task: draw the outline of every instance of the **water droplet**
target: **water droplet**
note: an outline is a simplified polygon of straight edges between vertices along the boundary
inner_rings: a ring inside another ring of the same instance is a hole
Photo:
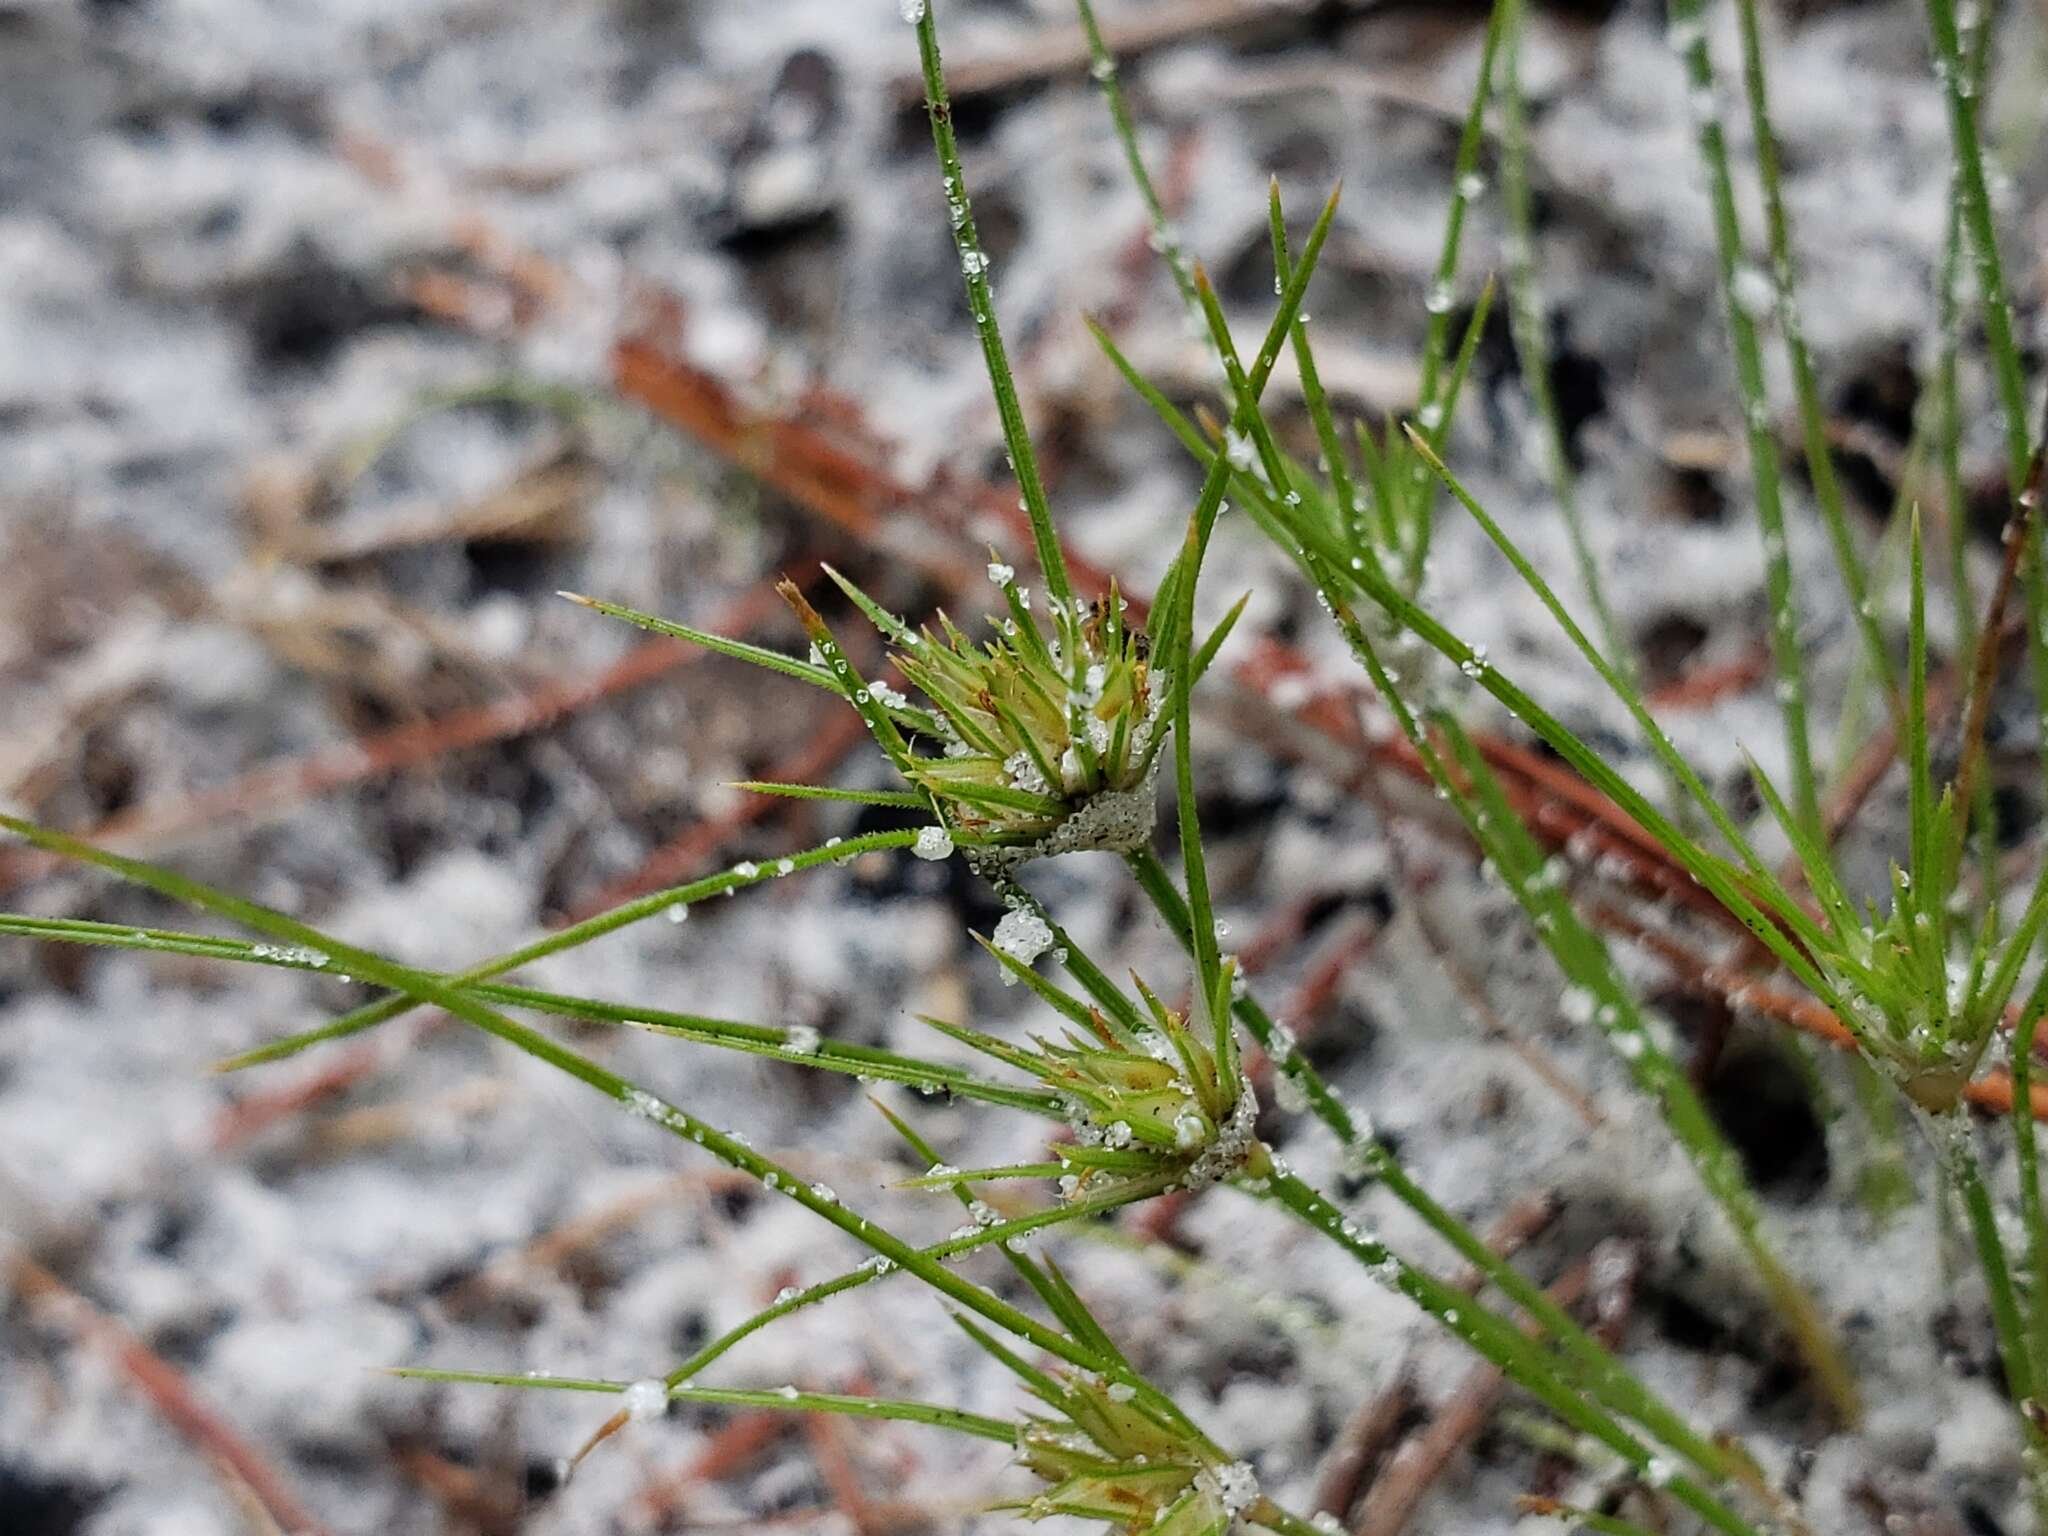
[[[997,923],[992,942],[997,950],[1025,964],[1030,963],[1052,946],[1054,939],[1049,925],[1034,913],[1024,910],[1011,910]]]
[[[1754,320],[1767,319],[1774,311],[1778,296],[1778,286],[1765,271],[1752,264],[1744,263],[1735,270],[1731,283],[1731,294],[1738,308]]]
[[[659,1419],[665,1415],[669,1400],[668,1388],[662,1380],[651,1378],[633,1381],[622,1394],[623,1409],[631,1422],[646,1422]]]

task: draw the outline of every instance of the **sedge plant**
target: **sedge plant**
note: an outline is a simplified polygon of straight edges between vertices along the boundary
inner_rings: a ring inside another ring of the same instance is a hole
[[[2038,702],[2042,679],[2041,445],[2028,435],[2025,394],[1976,121],[1988,30],[1980,16],[1972,33],[1949,0],[1927,3],[1934,71],[1946,99],[1956,155],[1956,191],[1942,268],[1940,390],[1951,573],[1973,685],[1955,778],[1937,783],[1930,744],[1925,563],[1918,510],[1911,515],[1906,662],[1901,676],[1848,520],[1799,317],[1791,231],[1769,106],[1762,32],[1755,0],[1736,0],[1742,84],[1762,188],[1767,250],[1760,266],[1746,255],[1715,69],[1698,0],[1669,6],[1670,40],[1688,80],[1765,558],[1769,630],[1791,787],[1787,795],[1753,765],[1762,796],[1795,857],[1785,874],[1771,869],[1654,720],[1614,625],[1578,515],[1546,375],[1529,240],[1526,131],[1516,71],[1521,6],[1505,0],[1489,28],[1480,91],[1507,17],[1505,127],[1514,333],[1542,422],[1546,463],[1569,528],[1597,643],[1510,537],[1443,465],[1440,399],[1426,386],[1406,435],[1414,451],[1467,509],[1633,718],[1680,797],[1672,815],[1661,814],[1560,721],[1426,611],[1413,573],[1376,550],[1346,552],[1299,468],[1278,451],[1252,400],[1237,394],[1259,461],[1237,480],[1259,523],[1301,566],[1403,731],[1571,982],[1566,1010],[1605,1029],[1665,1116],[1740,1235],[1819,1374],[1846,1406],[1854,1391],[1811,1306],[1761,1242],[1755,1205],[1727,1148],[1654,1040],[1594,931],[1568,900],[1569,865],[1541,852],[1450,709],[1384,658],[1391,640],[1419,640],[1439,653],[1619,804],[1748,930],[1751,944],[1811,989],[1851,1030],[1865,1060],[1923,1121],[1969,1223],[2042,1520],[2048,1522],[2042,1340],[2048,1337],[2048,1246],[2035,1145],[2032,1052],[2048,984],[2038,981],[2016,1007],[2048,917],[2048,876],[2004,911],[1993,865],[1965,875],[1972,818],[1989,823],[1983,762],[1985,718],[2008,601],[2019,586]],[[1785,487],[1764,376],[1764,324],[1775,323],[1785,348],[1815,500],[1869,669],[1887,698],[1907,784],[1909,840],[1882,900],[1857,900],[1833,848],[1811,750],[1797,587],[1788,554]],[[2001,581],[1981,628],[1970,619],[1957,448],[1958,265],[1969,248],[2003,417],[2013,508]],[[2008,1027],[2021,1238],[2011,1254],[1982,1171],[1961,1092]],[[1317,387],[1305,330],[1297,330],[1305,397],[1334,491],[1349,473],[1330,445],[1343,440]],[[1210,450],[1103,337],[1114,361],[1198,456]],[[1290,270],[1275,199],[1276,273]],[[1219,347],[1229,346],[1213,303],[1206,314]],[[1689,815],[1712,825],[1718,847],[1700,840]],[[1112,115],[1136,160],[1128,113]]]
[[[1011,1448],[1029,1489],[1000,1503],[1028,1519],[1068,1516],[1114,1532],[1214,1536],[1249,1527],[1302,1536],[1333,1527],[1283,1507],[1116,1343],[1056,1262],[1030,1245],[1172,1192],[1273,1205],[1419,1308],[1520,1387],[1568,1442],[1592,1447],[1724,1536],[1806,1528],[1742,1446],[1691,1420],[1429,1193],[1296,1048],[1220,947],[1193,774],[1194,696],[1244,605],[1197,637],[1197,584],[1227,496],[1296,561],[1410,742],[1566,976],[1572,1012],[1610,1041],[1727,1220],[1822,1390],[1845,1421],[1857,1414],[1857,1388],[1820,1309],[1776,1253],[1744,1174],[1572,891],[1571,872],[1522,825],[1459,717],[1449,673],[1486,692],[1634,819],[1739,922],[1761,952],[1838,1013],[1869,1060],[1932,1130],[1980,1251],[2008,1382],[2039,1451],[2037,1384],[2048,1378],[2048,1249],[2031,1115],[2031,1051],[2048,982],[2029,979],[2048,914],[2048,875],[2016,907],[1963,900],[1990,679],[2010,588],[2039,616],[2038,455],[2030,446],[1971,101],[1956,83],[1966,53],[1949,0],[1928,0],[1958,146],[1955,247],[1971,250],[2020,470],[2033,463],[1999,594],[1977,636],[1976,689],[1957,781],[1936,786],[1929,714],[1924,554],[1913,523],[1906,664],[1895,668],[1833,479],[1815,489],[1873,667],[1894,703],[1911,805],[1911,842],[1881,904],[1852,892],[1820,821],[1777,454],[1762,388],[1760,304],[1739,260],[1725,144],[1706,102],[1700,129],[1761,519],[1791,790],[1756,777],[1799,866],[1795,880],[1775,870],[1655,723],[1621,643],[1553,441],[1550,456],[1599,642],[1445,464],[1451,422],[1492,297],[1486,284],[1453,343],[1460,246],[1499,72],[1506,70],[1510,201],[1527,199],[1515,68],[1520,6],[1496,5],[1459,143],[1442,254],[1427,293],[1423,385],[1412,420],[1340,427],[1317,374],[1302,305],[1338,206],[1333,195],[1296,250],[1272,195],[1276,310],[1255,352],[1241,355],[1204,273],[1169,232],[1100,28],[1079,0],[1095,68],[1179,293],[1206,333],[1227,381],[1222,420],[1190,419],[1101,341],[1204,469],[1174,560],[1152,600],[1075,588],[1009,364],[926,0],[908,0],[952,237],[1031,541],[1035,583],[992,551],[993,612],[979,625],[903,620],[838,572],[826,573],[886,647],[891,677],[864,675],[826,617],[792,584],[782,588],[811,651],[791,655],[585,597],[586,606],[835,694],[857,713],[898,781],[886,790],[759,783],[758,792],[892,807],[917,822],[666,889],[454,974],[412,967],[243,898],[10,817],[0,823],[21,838],[239,926],[246,938],[19,914],[0,914],[0,934],[345,975],[380,989],[379,1000],[228,1063],[251,1068],[432,1006],[569,1076],[863,1246],[860,1266],[782,1297],[661,1374],[623,1381],[472,1370],[408,1370],[425,1379],[593,1394],[613,1409],[584,1449],[680,1400],[854,1415],[982,1438]],[[985,1065],[832,1041],[813,1031],[537,989],[505,978],[523,966],[712,895],[819,869],[858,854],[967,860],[1005,906],[985,945],[1002,976],[1024,986],[1047,1022],[1022,1046],[966,1021],[927,1021]],[[521,1015],[642,1032],[1042,1118],[1054,1132],[1043,1159],[998,1167],[952,1167],[904,1113],[878,1106],[927,1170],[908,1183],[959,1204],[968,1219],[940,1240],[912,1241],[688,1107],[654,1094]],[[1031,1402],[1012,1417],[785,1385],[705,1386],[699,1376],[780,1317],[891,1280],[921,1284]],[[1434,515],[1446,494],[1480,525],[1631,714],[1670,780],[1680,809],[1664,812],[1427,607]],[[1030,861],[1091,850],[1115,853],[1186,956],[1173,988],[1119,987],[1018,878]],[[1244,1039],[1255,1041],[1362,1174],[1477,1270],[1498,1301],[1471,1296],[1383,1239],[1261,1141]],[[2010,1047],[2024,1237],[2016,1252],[2000,1228],[1960,1097],[2023,994]],[[1772,309],[1792,358],[1809,458],[1824,460],[1811,365],[1797,336],[1790,234],[1771,149],[1755,6],[1743,0],[1745,79],[1765,167]],[[1309,467],[1281,451],[1260,398],[1283,352],[1295,360],[1321,458]],[[1544,371],[1529,271],[1518,263],[1509,300],[1526,368]],[[1671,23],[1696,89],[1713,85],[1695,5],[1674,0]],[[1172,786],[1178,874],[1152,850],[1161,778]],[[968,1278],[976,1254],[1006,1265],[1023,1292]],[[1556,1506],[1590,1530],[1636,1530],[1614,1514]],[[1037,969],[1050,953],[1072,990]]]

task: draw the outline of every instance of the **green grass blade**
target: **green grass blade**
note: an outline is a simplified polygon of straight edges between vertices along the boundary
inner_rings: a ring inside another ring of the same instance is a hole
[[[727,787],[751,793],[785,798],[920,810],[929,809],[925,797],[911,792],[840,788],[774,781],[733,781]]]
[[[1728,1143],[1680,1064],[1661,1045],[1602,939],[1580,919],[1561,883],[1547,876],[1547,855],[1510,806],[1497,779],[1467,735],[1446,712],[1435,716],[1461,767],[1465,785],[1446,779],[1443,784],[1561,971],[1620,1058],[1639,1092],[1656,1107],[1707,1193],[1723,1213],[1819,1388],[1845,1425],[1860,1420],[1861,1402],[1854,1376],[1819,1306],[1783,1265],[1766,1237],[1761,1206],[1735,1148]]]
[[[1508,17],[1505,0],[1495,0],[1482,45],[1477,82],[1461,131],[1454,166],[1445,230],[1437,267],[1424,301],[1428,319],[1424,343],[1419,409],[1434,414],[1447,430],[1453,401],[1442,386],[1464,227],[1469,201],[1482,184],[1478,169],[1486,106],[1491,98],[1496,62]],[[1426,482],[1418,487],[1415,528],[1406,571],[1410,590],[1418,590],[1427,565],[1432,538],[1434,488]]]
[[[793,1388],[750,1389],[673,1386],[667,1390],[670,1401],[804,1413],[825,1413],[881,1421],[913,1422],[1008,1445],[1016,1442],[1016,1426],[1008,1422],[940,1405],[845,1394],[820,1393]],[[623,1394],[631,1383],[601,1379],[402,1367],[388,1370],[392,1376],[418,1381],[602,1394]]]
[[[529,1010],[588,1023],[621,1026],[799,1065],[892,1082],[1059,1119],[1065,1113],[1058,1094],[987,1081],[948,1065],[856,1043],[821,1039],[815,1042],[795,1031],[491,982],[464,983],[457,977],[429,973],[493,1006]],[[176,955],[302,971],[326,971],[328,958],[298,948],[162,929],[0,913],[0,936]]]
[[[1183,860],[1183,871],[1193,926],[1197,991],[1212,995],[1221,970],[1193,776],[1191,738],[1192,631],[1194,606],[1204,542],[1197,520],[1191,519],[1180,562],[1184,573],[1177,597],[1183,613],[1171,632],[1173,638],[1165,662],[1171,671],[1174,766],[1177,816]]]
[[[2007,1051],[2014,1098],[2010,1121],[2017,1165],[2018,1205],[2025,1244],[2029,1303],[2026,1330],[2036,1381],[2048,1380],[2048,1206],[2044,1206],[2036,1119],[2033,1106],[2034,1049],[2042,1017],[2048,1010],[2048,973],[2036,982],[2022,1009]]]
[[[1737,0],[1743,76],[1762,193],[1770,266],[1768,277],[1770,308],[1774,311],[1790,366],[1801,421],[1804,450],[1813,487],[1868,662],[1884,690],[1895,720],[1897,716],[1897,676],[1877,623],[1865,569],[1852,537],[1826,431],[1826,413],[1805,342],[1797,298],[1797,274],[1791,244],[1790,222],[1783,200],[1779,151],[1770,116],[1764,45],[1761,38],[1757,0]]]
[[[1651,714],[1638,688],[1593,643],[1530,560],[1412,427],[1409,441],[1515,568],[1524,583],[1534,592],[1561,629],[1618,700],[1628,709],[1648,745],[1751,870],[1769,879],[1768,868]],[[1483,663],[1478,667],[1482,676],[1489,668]]]
[[[1346,449],[1329,404],[1315,361],[1306,322],[1297,316],[1290,335],[1305,403],[1320,447],[1333,498],[1341,516],[1351,516],[1358,506],[1358,494],[1352,481]],[[1278,286],[1283,289],[1293,270],[1277,177],[1269,181],[1269,226]]]
[[[1090,53],[1090,72],[1100,88],[1133,181],[1145,206],[1151,226],[1153,243],[1169,269],[1184,302],[1191,310],[1196,303],[1191,269],[1146,166],[1138,142],[1135,122],[1122,91],[1117,61],[1103,38],[1090,0],[1075,0]]]
[[[1734,1454],[1695,1433],[1538,1286],[1519,1273],[1453,1213],[1436,1201],[1409,1175],[1397,1157],[1375,1137],[1369,1122],[1353,1112],[1249,992],[1235,1001],[1236,1016],[1267,1051],[1274,1067],[1298,1087],[1312,1112],[1335,1135],[1349,1165],[1380,1182],[1446,1244],[1541,1325],[1570,1361],[1582,1389],[1602,1397],[1614,1411],[1632,1419],[1710,1476],[1723,1481],[1736,1474]],[[1143,852],[1127,856],[1127,865],[1161,917],[1185,947],[1192,948],[1188,909],[1157,856]]]
[[[2029,1445],[2037,1506],[2048,1493],[2048,1471],[2041,1468],[2041,1456],[2048,1451],[2048,1435],[2025,1408],[2036,1403],[2036,1377],[2029,1342],[2029,1333],[2004,1247],[1997,1212],[1985,1182],[1975,1143],[1975,1131],[1967,1113],[1951,1113],[1932,1129],[1947,1174],[1964,1208],[1986,1287],[2007,1389],[2014,1403],[2020,1406],[2021,1430]]]
[[[1049,595],[1057,601],[1063,632],[1071,638],[1076,620],[1071,583],[1002,337],[988,275],[989,263],[980,241],[953,124],[932,6],[919,6],[916,30],[929,124],[941,171],[954,241],[1005,444],[1032,529],[1036,555]],[[1067,654],[1078,655],[1078,646],[1067,645]]]
[[[1693,877],[1811,991],[1839,1014],[1844,1006],[1825,976],[1785,933],[1778,908],[1759,906],[1734,868],[1705,850],[1495,664],[1482,662],[1468,645],[1398,589],[1366,578],[1362,583],[1369,598],[1395,620],[1464,671],[1467,667],[1477,683],[1547,743],[1566,763],[1637,822]],[[1351,648],[1371,670],[1369,640],[1344,595],[1327,574],[1311,572]],[[1398,697],[1387,699],[1399,716]],[[1776,879],[1766,874],[1766,890]]]
[[[767,648],[735,640],[592,597],[565,591],[556,594],[576,604],[658,634],[688,641],[713,652],[771,670],[846,697],[847,690],[826,668]]]
[[[1213,663],[1216,656],[1233,631],[1246,609],[1251,594],[1248,590],[1231,608],[1217,624],[1194,654],[1191,681],[1198,684]]]
[[[1724,133],[1717,102],[1717,87],[1699,0],[1671,0],[1666,9],[1668,34],[1685,67],[1695,115],[1697,149],[1707,178],[1725,322],[1730,337],[1765,556],[1767,597],[1771,616],[1768,636],[1792,782],[1792,803],[1798,819],[1818,843],[1823,833],[1807,716],[1807,692],[1783,503],[1781,458],[1772,424],[1758,328],[1744,297],[1743,273],[1749,270]]]
[[[870,1219],[853,1212],[822,1186],[813,1186],[741,1141],[645,1090],[618,1073],[478,1002],[455,986],[338,939],[306,923],[155,865],[118,855],[12,816],[0,816],[0,826],[44,851],[90,865],[192,907],[242,925],[272,941],[319,950],[349,974],[434,1005],[586,1085],[791,1200],[938,1291],[1010,1333],[1083,1369],[1103,1369],[1099,1358],[1007,1302],[965,1280]]]
[[[449,981],[452,986],[490,979],[546,957],[576,948],[624,927],[710,897],[874,851],[912,846],[918,832],[908,829],[841,839],[761,865],[748,860],[719,873],[632,900],[468,969]],[[401,994],[359,1007],[321,1026],[240,1054],[220,1063],[220,1071],[233,1071],[288,1057],[313,1046],[353,1035],[402,1015],[419,1006],[418,999]]]
[[[1477,83],[1460,130],[1444,234],[1425,307],[1428,316],[1422,366],[1421,403],[1425,405],[1439,401],[1439,384],[1449,353],[1450,316],[1460,260],[1463,230],[1470,200],[1476,194],[1480,150],[1484,139],[1484,114],[1492,94],[1495,63],[1509,16],[1507,6],[1496,2],[1492,9],[1482,46]]]
[[[1526,107],[1519,75],[1527,0],[1501,0],[1511,14],[1503,46],[1501,90],[1503,193],[1508,223],[1508,315],[1520,373],[1538,421],[1547,473],[1577,564],[1581,586],[1594,614],[1606,655],[1619,673],[1641,687],[1633,649],[1622,640],[1584,524],[1560,406],[1551,381],[1552,357],[1536,267]]]
[[[1934,789],[1927,720],[1927,657],[1925,568],[1920,511],[1916,506],[1910,513],[1910,600],[1907,723],[1907,768],[1909,797],[1910,867],[1916,892],[1915,904],[1931,915],[1946,907],[1946,892],[1936,885],[1936,868],[1948,850],[1937,846],[1934,810]]]
[[[1515,1327],[1460,1291],[1402,1260],[1308,1185],[1290,1174],[1272,1178],[1269,1197],[1323,1236],[1329,1238],[1369,1272],[1408,1297],[1531,1394],[1564,1423],[1597,1440],[1643,1474],[1663,1465],[1647,1446],[1611,1415],[1584,1397],[1557,1375],[1553,1357]],[[1670,1494],[1726,1536],[1760,1536],[1752,1525],[1692,1479],[1679,1474],[1665,1483]]]
[[[915,650],[922,638],[899,617],[891,613],[856,584],[828,563],[821,562],[820,569],[859,610],[890,644]]]

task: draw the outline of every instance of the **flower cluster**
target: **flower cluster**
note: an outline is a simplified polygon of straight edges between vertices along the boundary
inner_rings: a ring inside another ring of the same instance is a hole
[[[1060,639],[1042,635],[1006,566],[991,566],[1013,604],[993,639],[976,646],[948,622],[895,652],[897,669],[929,699],[951,733],[942,757],[918,760],[909,772],[916,783],[956,810],[962,827],[1000,846],[1049,854],[1082,847],[1129,851],[1149,837],[1153,819],[1152,769],[1155,763],[1161,691],[1150,672],[1144,633],[1125,627],[1120,597],[1094,604],[1070,630],[1079,655],[1063,657]]]
[[[1092,605],[1076,599],[1071,610],[1049,601],[1051,624],[1044,627],[1010,566],[992,561],[988,572],[1005,598],[1007,612],[991,621],[991,639],[974,642],[942,613],[934,627],[911,630],[840,578],[841,585],[889,640],[895,669],[927,702],[917,707],[883,682],[864,683],[855,699],[904,777],[930,797],[975,856],[1001,869],[1040,856],[1093,848],[1124,852],[1143,846],[1154,826],[1154,776],[1164,735],[1164,682],[1151,671],[1147,635],[1126,623],[1126,601],[1115,591]],[[815,660],[843,677],[843,656],[822,620],[792,587],[784,591],[812,639]]]
[[[1213,1449],[1138,1401],[1130,1385],[1065,1371],[1033,1381],[1031,1389],[1057,1416],[1029,1415],[1019,1430],[1019,1462],[1048,1485],[1039,1494],[1008,1506],[1035,1520],[1057,1515],[1110,1522],[1113,1530],[1137,1536],[1220,1536],[1260,1499],[1257,1477],[1248,1463],[1224,1461]]]
[[[1067,1103],[1074,1138],[1052,1147],[1061,1194],[1069,1200],[1201,1189],[1241,1172],[1257,1176],[1268,1157],[1256,1134],[1257,1099],[1242,1073],[1227,1010],[1227,989],[1222,999],[1221,1027],[1194,1025],[1188,1014],[1168,1008],[1142,981],[1137,984],[1146,1008],[1125,1022],[1065,996],[1028,973],[1028,965],[995,945],[990,947],[1007,967],[1058,1006],[1071,1023],[1059,1039],[1036,1035],[1025,1048],[959,1026],[928,1020],[946,1034],[1037,1079]],[[1024,1176],[1034,1169],[947,1172],[946,1178]]]

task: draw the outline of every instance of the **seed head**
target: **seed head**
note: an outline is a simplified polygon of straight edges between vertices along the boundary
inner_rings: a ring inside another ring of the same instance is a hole
[[[1074,1138],[1051,1149],[1064,1169],[1060,1191],[1068,1199],[1094,1199],[1120,1192],[1140,1196],[1176,1189],[1201,1189],[1240,1172],[1258,1173],[1267,1155],[1255,1132],[1258,1101],[1242,1074],[1227,1016],[1222,1031],[1168,1007],[1142,982],[1136,983],[1146,1006],[1135,1029],[1058,992],[1007,952],[989,945],[1008,970],[1059,1005],[1071,1024],[1058,1038],[1035,1035],[1028,1049],[933,1020],[941,1030],[1036,1078],[1066,1103]]]
[[[1004,596],[1007,612],[990,620],[991,638],[976,643],[944,616],[919,632],[900,625],[843,579],[841,584],[891,641],[893,666],[924,698],[919,706],[864,686],[854,694],[875,735],[909,781],[932,797],[970,856],[1003,872],[1030,858],[1085,849],[1132,850],[1148,840],[1154,821],[1154,776],[1165,727],[1161,712],[1166,690],[1151,670],[1145,633],[1125,625],[1124,602],[1114,589],[1104,601],[1054,612],[1044,624],[1011,567],[992,557],[989,574]],[[827,625],[791,586],[785,591],[819,654],[841,679],[855,682]]]
[[[1019,1431],[1019,1462],[1048,1485],[1038,1495],[1012,1506],[1034,1521],[1056,1515],[1108,1522],[1111,1530],[1133,1536],[1205,1536],[1230,1529],[1236,1516],[1258,1501],[1257,1478],[1248,1464],[1224,1460],[1212,1447],[1142,1402],[1128,1385],[1063,1371],[1042,1377],[1031,1389],[1054,1410],[1054,1416],[1029,1416]]]

